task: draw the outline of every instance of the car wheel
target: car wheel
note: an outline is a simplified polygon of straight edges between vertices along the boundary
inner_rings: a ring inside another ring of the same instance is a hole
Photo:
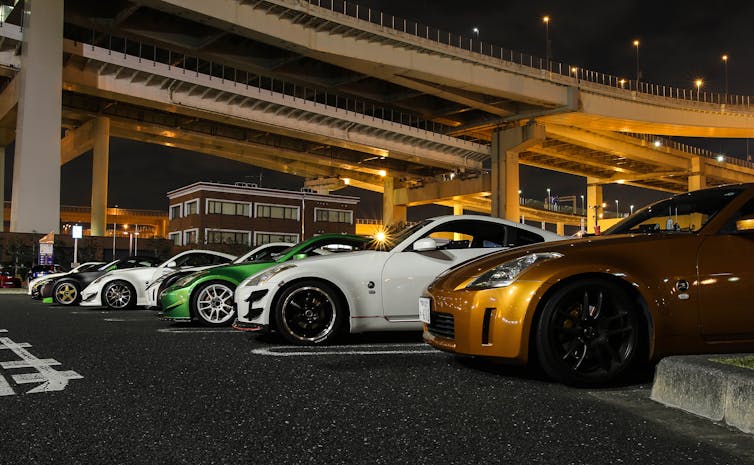
[[[545,303],[537,325],[536,344],[540,364],[547,375],[566,384],[586,386],[607,384],[624,374],[637,358],[640,343],[641,323],[635,306],[625,290],[615,283],[599,279],[589,279],[571,283],[556,291]]]
[[[299,345],[320,345],[332,342],[339,334],[346,315],[346,310],[337,291],[331,285],[318,281],[301,281],[295,283],[284,290],[278,299],[275,306],[274,321],[275,327],[287,341]]]
[[[235,315],[234,298],[235,285],[224,282],[215,281],[200,285],[193,295],[191,309],[193,315],[205,326],[227,326],[231,324]]]
[[[135,304],[136,300],[136,293],[134,288],[129,282],[117,280],[119,281],[110,281],[102,290],[102,303],[109,308],[117,310],[132,308]]]
[[[59,305],[69,306],[78,304],[80,296],[79,290],[75,282],[65,281],[64,282],[56,283],[53,289],[53,300]]]

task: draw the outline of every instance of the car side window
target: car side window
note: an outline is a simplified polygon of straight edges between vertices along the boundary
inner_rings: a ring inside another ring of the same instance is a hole
[[[507,242],[508,228],[504,225],[491,222],[486,222],[475,220],[458,220],[456,221],[450,221],[437,226],[424,236],[433,238],[438,244],[438,249],[484,248],[497,247],[505,247]],[[407,251],[412,249],[408,247]]]
[[[754,197],[744,204],[744,206],[731,216],[730,220],[721,228],[720,233],[723,234],[732,234],[745,232],[746,233],[754,233]],[[746,222],[751,222],[752,224],[747,225]]]

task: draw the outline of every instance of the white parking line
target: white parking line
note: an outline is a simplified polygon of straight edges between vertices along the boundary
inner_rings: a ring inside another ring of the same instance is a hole
[[[324,355],[372,355],[395,354],[443,354],[440,351],[430,348],[426,344],[420,343],[414,344],[378,344],[350,345],[329,347],[325,349],[321,348],[303,349],[295,347],[276,347],[255,349],[251,352],[256,355],[280,357]],[[369,348],[374,350],[363,350]]]
[[[158,329],[157,332],[166,333],[233,333],[244,334],[244,332],[233,329],[218,329],[208,328],[204,329],[198,328],[165,328],[161,329]]]
[[[65,389],[69,380],[84,378],[74,371],[57,371],[51,367],[61,363],[53,359],[39,359],[24,348],[31,346],[27,343],[17,343],[6,337],[0,337],[0,348],[8,349],[22,360],[0,362],[0,367],[5,369],[33,368],[38,372],[18,374],[11,377],[16,384],[43,383],[25,393],[35,393],[55,391],[61,391]],[[5,377],[0,374],[0,395],[11,395],[16,394]]]

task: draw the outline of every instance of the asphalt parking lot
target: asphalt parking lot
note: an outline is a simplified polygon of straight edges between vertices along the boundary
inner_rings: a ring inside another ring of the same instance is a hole
[[[99,309],[63,308],[36,302],[23,295],[0,295],[0,464],[148,463],[185,464],[256,463],[363,463],[367,464],[482,463],[602,464],[607,463],[674,464],[754,464],[754,439],[750,436],[653,402],[649,398],[651,374],[630,385],[600,390],[573,389],[546,381],[534,370],[463,361],[423,345],[419,334],[376,334],[352,336],[339,345],[313,349],[285,346],[279,340],[231,330],[172,324],[157,319],[153,311],[139,310],[114,312]]]

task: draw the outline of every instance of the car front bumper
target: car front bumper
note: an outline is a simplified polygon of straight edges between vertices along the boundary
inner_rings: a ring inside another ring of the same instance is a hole
[[[532,282],[517,282],[504,288],[477,290],[435,290],[428,296],[431,300],[430,325],[424,325],[423,340],[438,349],[463,355],[500,358],[523,363],[528,360],[528,347],[532,316],[538,304],[537,294],[542,283]]]
[[[168,292],[163,292],[159,297],[162,310],[160,317],[164,319],[175,320],[186,320],[192,318],[190,310],[190,300],[192,288],[181,288]]]
[[[269,318],[274,295],[273,290],[273,286],[266,285],[262,286],[240,286],[236,289],[235,298],[235,302],[237,310],[237,322],[244,324],[253,324],[265,326],[269,324],[270,318]]]

